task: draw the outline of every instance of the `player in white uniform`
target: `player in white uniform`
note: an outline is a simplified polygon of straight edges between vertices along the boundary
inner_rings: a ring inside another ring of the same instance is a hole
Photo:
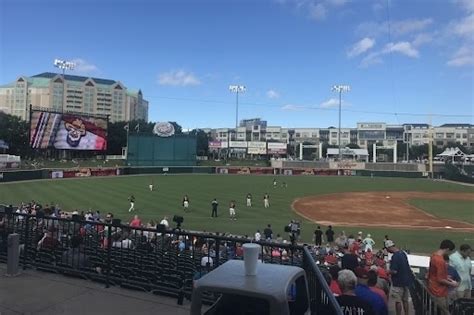
[[[270,204],[269,203],[269,197],[268,193],[264,195],[264,208],[269,208]]]
[[[230,219],[232,220],[236,220],[236,215],[235,208],[236,206],[235,201],[231,201],[229,209]]]
[[[128,211],[129,212],[133,211],[134,209],[135,198],[132,194],[129,198],[130,203],[130,207]]]
[[[252,196],[249,192],[246,197],[246,206],[248,207],[252,207]]]

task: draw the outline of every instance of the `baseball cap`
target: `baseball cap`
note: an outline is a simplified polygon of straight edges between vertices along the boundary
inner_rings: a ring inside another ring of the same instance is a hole
[[[368,277],[368,272],[365,268],[361,267],[356,267],[354,271],[355,275],[359,278],[367,279]]]
[[[395,243],[391,240],[387,240],[386,242],[385,240],[385,245],[387,248],[395,246]]]

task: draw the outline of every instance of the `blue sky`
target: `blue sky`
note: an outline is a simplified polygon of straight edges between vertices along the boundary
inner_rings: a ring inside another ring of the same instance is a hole
[[[50,1],[0,0],[0,84],[11,82],[19,75],[28,75],[57,70],[51,65],[54,58],[75,60],[78,68],[72,73],[120,80],[129,88],[142,90],[150,105],[150,121],[178,121],[184,128],[207,127],[232,127],[235,123],[235,96],[228,91],[229,84],[244,84],[248,90],[240,97],[239,118],[262,117],[271,125],[295,127],[326,127],[338,124],[337,95],[330,90],[333,84],[349,84],[352,90],[344,96],[342,127],[352,127],[360,121],[384,121],[388,123],[429,122],[428,114],[433,114],[432,123],[459,122],[474,123],[474,1],[468,0],[318,0],[188,1],[76,0]],[[463,117],[450,117],[441,115],[463,115]]]

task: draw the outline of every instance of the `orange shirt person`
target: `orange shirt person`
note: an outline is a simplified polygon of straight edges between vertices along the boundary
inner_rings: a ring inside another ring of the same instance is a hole
[[[430,258],[430,262],[428,274],[428,290],[434,297],[435,303],[438,305],[442,312],[441,314],[449,314],[448,301],[448,289],[451,287],[457,287],[458,283],[452,280],[448,279],[447,266],[446,262],[444,259],[444,255],[450,255],[455,248],[455,244],[449,240],[443,240],[440,245],[440,249],[433,253]]]

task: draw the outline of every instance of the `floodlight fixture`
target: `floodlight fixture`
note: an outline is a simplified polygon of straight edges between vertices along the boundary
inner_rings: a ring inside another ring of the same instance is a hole
[[[229,85],[229,91],[236,94],[236,111],[235,124],[235,128],[236,128],[235,132],[237,132],[238,122],[238,97],[239,93],[243,93],[246,91],[246,87],[243,85]]]

